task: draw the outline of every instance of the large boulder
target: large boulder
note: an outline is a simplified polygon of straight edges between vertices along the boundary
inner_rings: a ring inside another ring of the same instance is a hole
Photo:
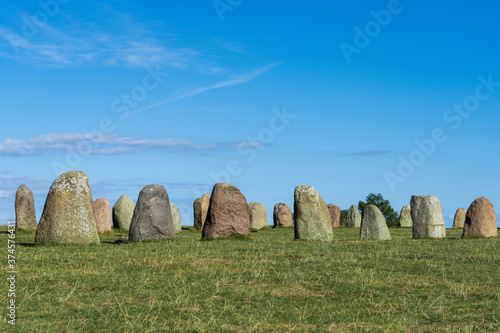
[[[294,210],[295,214],[294,218],[295,222],[294,224],[295,238],[299,239],[329,241],[333,239],[332,225],[328,208],[318,192],[315,188],[311,186],[302,185],[297,187],[296,187],[294,195]]]
[[[498,237],[496,214],[494,207],[490,200],[484,197],[482,197],[473,201],[466,213],[466,217],[463,231],[462,238],[479,237]]]
[[[35,236],[35,243],[39,244],[58,243],[89,244],[94,243],[99,243],[99,238],[96,227],[91,190],[88,177],[82,171],[71,171],[58,176],[51,186],[46,200],[44,209]]]
[[[367,240],[371,239],[378,240],[391,240],[391,236],[388,228],[386,222],[385,218],[377,206],[373,205],[366,205],[363,210],[361,225],[360,230],[360,240]]]
[[[181,225],[182,223],[181,218],[178,207],[173,203],[170,202],[170,206],[174,228],[175,233],[180,232],[181,230]]]
[[[93,206],[96,223],[96,226],[98,234],[102,234],[107,232],[111,230],[112,215],[110,203],[107,199],[103,198],[99,198],[94,201]]]
[[[113,225],[115,228],[119,228],[124,230],[129,231],[131,221],[134,213],[135,205],[128,195],[123,194],[118,200],[113,207],[112,212]]]
[[[159,240],[174,238],[175,234],[168,194],[164,186],[155,184],[145,186],[141,191],[139,195],[130,226],[129,235],[129,242],[137,242]]]
[[[210,200],[210,204],[207,216],[202,233],[202,238],[208,239],[223,238],[239,235],[250,235],[250,217],[248,211],[248,207],[246,199],[237,187],[226,183],[218,183],[214,185]]]
[[[359,228],[361,224],[361,214],[360,214],[358,209],[355,205],[351,205],[349,209],[348,214],[344,222],[344,226],[354,228]]]
[[[266,227],[267,227],[267,214],[265,206],[263,204],[254,202],[250,202],[248,206],[248,208],[250,219],[250,228],[253,229],[260,229]]]
[[[338,227],[340,223],[340,208],[337,206],[333,204],[329,204],[327,205],[329,212],[330,218],[332,225],[333,228]]]
[[[193,204],[194,216],[194,228],[198,230],[203,230],[204,223],[205,223],[210,203],[210,197],[211,197],[210,193],[206,193],[201,197],[195,200]]]
[[[31,190],[27,186],[23,184],[18,189],[16,193],[15,202],[16,228],[21,229],[37,229],[37,222],[35,210],[34,200],[34,196]]]
[[[404,205],[401,210],[400,213],[398,221],[398,226],[401,227],[413,227],[413,222],[411,216],[411,209],[410,205]]]
[[[413,223],[413,237],[418,238],[444,238],[446,235],[446,231],[443,218],[443,213],[441,204],[438,198],[432,195],[414,195],[411,199],[411,215]]]
[[[274,227],[286,227],[293,226],[293,215],[290,206],[284,203],[279,203],[275,205],[273,215],[273,223]]]
[[[461,207],[459,208],[458,208],[455,214],[454,219],[453,228],[463,228],[465,223],[467,210],[465,208]]]

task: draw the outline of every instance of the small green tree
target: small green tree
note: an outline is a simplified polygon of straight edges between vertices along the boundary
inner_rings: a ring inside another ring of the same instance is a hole
[[[348,210],[341,210],[340,216],[340,220],[339,225],[341,226],[345,225],[344,222],[346,219],[348,215]]]
[[[378,207],[384,216],[386,220],[388,227],[396,227],[398,224],[398,215],[396,211],[392,207],[389,201],[383,198],[382,194],[377,194],[371,193],[366,196],[366,202],[359,201],[358,205],[358,209],[362,212],[364,208],[368,205],[374,205]]]

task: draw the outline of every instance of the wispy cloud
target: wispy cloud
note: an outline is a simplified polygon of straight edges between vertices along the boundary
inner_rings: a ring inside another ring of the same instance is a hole
[[[142,108],[135,111],[135,112],[139,112],[170,103],[203,93],[211,90],[233,86],[238,85],[252,81],[256,79],[263,74],[282,63],[271,63],[269,65],[255,69],[251,72],[245,73],[230,79],[218,82],[214,84],[206,86],[196,87],[191,87],[177,91],[162,101]]]

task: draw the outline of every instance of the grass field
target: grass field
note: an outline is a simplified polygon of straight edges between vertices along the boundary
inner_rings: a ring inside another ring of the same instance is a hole
[[[116,242],[120,234],[101,236],[102,244],[90,246],[33,246],[35,232],[17,232],[16,237],[17,282],[17,317],[15,328],[6,323],[7,290],[3,287],[1,331],[48,332],[85,332],[118,331],[136,332],[179,331],[203,332],[224,331],[265,332],[343,331],[368,332],[500,331],[500,239],[460,239],[461,230],[447,230],[448,238],[437,240],[412,240],[411,229],[391,229],[393,241],[358,241],[359,229],[341,228],[334,229],[334,241],[329,243],[298,241],[293,240],[293,228],[270,229],[252,233],[250,239],[236,239],[200,241],[200,232],[184,230],[176,235],[175,240],[129,244]],[[6,276],[7,244],[8,234],[2,233],[0,239]]]

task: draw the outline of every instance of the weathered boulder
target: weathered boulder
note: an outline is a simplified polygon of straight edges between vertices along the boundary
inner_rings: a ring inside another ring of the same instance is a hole
[[[401,210],[400,213],[398,221],[398,226],[401,227],[413,227],[413,222],[411,216],[411,209],[410,205],[404,205]]]
[[[411,215],[413,223],[413,237],[418,238],[444,238],[446,235],[446,231],[443,218],[442,206],[438,198],[432,195],[414,195],[411,199]]]
[[[360,214],[358,209],[355,205],[351,205],[349,209],[347,217],[344,222],[344,226],[354,228],[359,228],[361,224],[361,214]]]
[[[275,205],[273,215],[273,221],[274,227],[286,227],[293,226],[293,215],[290,206],[284,203],[279,203]]]
[[[112,215],[110,203],[107,199],[103,198],[99,198],[94,201],[93,206],[96,223],[96,226],[98,234],[102,234],[106,232],[111,230]]]
[[[208,210],[210,203],[210,197],[211,197],[210,193],[206,193],[201,197],[195,200],[193,204],[194,216],[194,228],[199,229],[197,230],[202,230],[207,216]]]
[[[361,225],[360,230],[360,240],[367,240],[371,239],[378,240],[391,240],[391,236],[388,228],[386,222],[385,218],[377,206],[373,205],[366,205],[363,210]]]
[[[82,171],[71,171],[58,176],[51,186],[46,200],[44,209],[36,232],[35,239],[35,244],[62,243],[87,244],[100,242],[96,227],[91,190],[88,177]]]
[[[37,229],[37,222],[34,203],[34,196],[31,190],[27,186],[23,184],[18,189],[16,193],[15,202],[16,228],[21,229]]]
[[[155,184],[145,186],[141,191],[139,195],[130,226],[129,235],[129,242],[138,242],[154,240],[160,240],[174,238],[175,234],[168,194],[164,186]]]
[[[494,207],[490,200],[484,197],[482,197],[473,201],[466,213],[466,217],[463,231],[462,238],[479,237],[498,237],[496,214]]]
[[[172,215],[173,225],[174,223],[174,229],[175,233],[180,232],[181,230],[181,225],[182,223],[181,218],[178,207],[174,204],[170,202],[170,207]]]
[[[332,225],[333,228],[338,227],[340,223],[340,208],[337,206],[333,204],[329,204],[327,205],[329,212],[330,218]]]
[[[302,185],[295,188],[294,201],[295,222],[294,224],[295,238],[299,239],[329,241],[333,239],[332,225],[328,208],[318,192],[315,188],[311,186]]]
[[[135,206],[134,202],[130,199],[131,198],[124,193],[118,200],[113,207],[112,213],[113,225],[114,227],[129,231],[130,225],[134,212]]]
[[[461,208],[458,208],[455,214],[454,219],[453,228],[463,228],[465,223],[467,210],[465,208],[459,207]]]
[[[260,229],[266,227],[267,227],[267,214],[265,206],[263,204],[254,202],[250,202],[248,206],[248,208],[250,219],[250,228],[253,229]]]
[[[207,216],[202,233],[202,238],[210,239],[217,238],[224,238],[239,235],[250,235],[250,217],[248,211],[248,207],[246,199],[237,187],[226,183],[218,183],[214,185],[210,200],[210,204]]]

